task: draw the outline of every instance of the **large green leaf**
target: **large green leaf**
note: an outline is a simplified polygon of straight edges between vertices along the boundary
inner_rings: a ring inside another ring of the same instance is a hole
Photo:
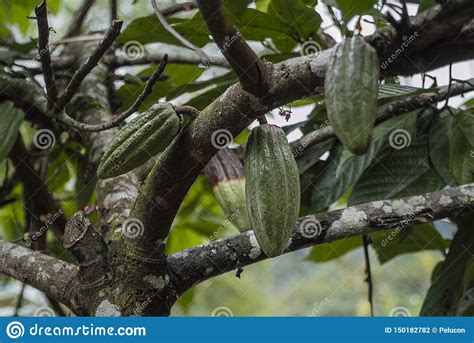
[[[450,167],[450,161],[449,157],[450,153],[450,144],[449,142],[452,130],[453,118],[449,111],[443,111],[440,115],[435,117],[430,128],[429,137],[430,160],[436,171],[446,183],[452,186],[456,185],[456,181]]]
[[[314,262],[326,262],[340,257],[355,249],[360,247],[362,245],[362,241],[361,237],[351,237],[329,243],[322,244],[316,246],[311,249],[309,254],[305,259]]]
[[[140,108],[142,111],[147,109],[157,102],[163,97],[168,96],[169,93],[180,88],[183,94],[186,90],[186,85],[195,80],[202,74],[203,69],[192,65],[185,65],[169,64],[164,73],[167,77],[166,81],[159,82],[154,86],[151,94],[149,95]],[[133,104],[138,96],[143,90],[145,86],[145,81],[138,84],[134,82],[135,83],[127,83],[117,90],[117,95],[121,101],[121,107],[118,111],[126,110],[128,108]],[[140,72],[137,76],[140,77],[149,77],[156,69],[156,67],[150,67]],[[176,96],[181,94],[175,92]]]
[[[456,111],[454,115],[454,119],[451,139],[450,140],[450,169],[459,184],[465,184],[473,182],[474,178],[474,111]]]
[[[280,38],[292,38],[291,32],[286,24],[280,20],[275,16],[253,9],[245,9],[236,24],[244,38],[248,40],[255,40],[260,41],[269,38],[277,39]]]
[[[472,256],[467,264],[466,268],[464,272],[463,289],[462,295],[460,299],[456,314],[463,316],[470,316],[470,317],[474,316],[474,256]]]
[[[347,150],[338,144],[329,157],[331,161],[321,175],[317,176],[314,181],[314,186],[312,196],[312,204],[313,210],[320,210],[326,208],[340,197],[350,188],[355,185],[358,180],[363,173],[372,163],[376,155],[381,159],[389,146],[389,135],[393,130],[398,129],[405,130],[414,136],[414,131],[416,120],[416,114],[411,112],[400,116],[392,118],[375,127],[373,141],[365,154],[357,156],[352,154]]]
[[[427,91],[426,89],[408,86],[391,83],[387,83],[379,85],[379,90],[378,97],[379,103],[382,102],[384,103],[388,101],[392,101],[397,99],[422,93]],[[434,91],[432,88],[428,91]]]
[[[23,120],[24,116],[24,112],[14,107],[13,103],[9,102],[0,103],[0,124],[1,122],[0,130],[0,162],[4,160],[7,156],[13,146],[17,136],[19,128]]]
[[[331,6],[335,7],[341,10],[343,14],[343,17],[346,22],[350,20],[353,16],[358,15],[370,13],[372,8],[377,2],[377,0],[324,0],[322,1]]]
[[[269,13],[275,13],[283,23],[285,23],[288,27],[287,31],[291,32],[293,37],[297,40],[301,42],[315,37],[322,20],[318,13],[312,7],[308,6],[301,0],[294,0],[290,1],[284,0],[272,0],[269,9]]]
[[[472,233],[472,224],[474,221],[474,216],[472,214],[457,220],[458,228],[450,247],[449,252],[445,260],[433,275],[433,281],[428,291],[421,310],[420,315],[425,316],[439,316],[456,315],[459,306],[463,300],[465,287],[464,280],[466,272],[471,273],[471,267],[467,268],[474,254],[474,236]]]
[[[163,27],[154,14],[149,16],[143,17],[135,19],[129,24],[117,40],[118,43],[123,44],[130,41],[137,41],[143,44],[156,42],[160,42],[177,45],[182,45],[179,41],[167,31]],[[172,25],[174,29],[187,39],[197,46],[202,46],[211,41],[209,32],[200,13],[198,11],[192,18],[185,20],[172,17],[167,19],[168,23]]]
[[[350,205],[386,199],[398,198],[397,194],[405,189],[415,182],[424,184],[421,176],[427,174],[430,169],[428,154],[428,134],[423,134],[412,141],[410,136],[406,137],[412,142],[403,149],[398,150],[394,148],[390,149],[388,154],[382,159],[373,164],[362,176],[355,185],[349,201]],[[436,190],[429,190],[423,193]],[[413,196],[417,194],[409,194]]]
[[[408,253],[417,252],[425,250],[444,250],[448,245],[433,225],[430,223],[428,224],[422,224],[407,228],[401,227],[371,234],[372,245],[375,249],[378,259],[381,264],[387,262],[397,256]]]

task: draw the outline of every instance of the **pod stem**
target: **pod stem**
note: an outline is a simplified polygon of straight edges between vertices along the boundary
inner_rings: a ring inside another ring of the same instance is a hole
[[[261,115],[263,116],[259,116],[257,119],[260,125],[268,124],[268,122],[265,116],[266,115]]]
[[[191,119],[192,120],[196,119],[199,116],[200,112],[195,108],[191,106],[185,105],[182,105],[178,106],[174,106],[174,111],[179,115],[185,114],[189,116]]]

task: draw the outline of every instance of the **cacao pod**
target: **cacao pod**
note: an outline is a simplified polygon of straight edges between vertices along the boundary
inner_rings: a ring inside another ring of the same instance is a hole
[[[104,179],[114,177],[128,172],[141,165],[153,156],[161,152],[169,145],[179,132],[180,125],[180,121],[171,104],[165,103],[153,107],[128,123],[121,129],[108,148],[101,161],[98,168],[97,174],[99,178]]]
[[[353,37],[344,41],[336,46],[326,72],[325,83],[325,94],[328,119],[340,141],[353,153],[359,155],[366,152],[371,142],[376,114],[377,106],[379,72],[380,64],[376,51],[360,37]]]
[[[298,217],[300,206],[300,181],[298,168],[285,134],[282,129],[273,125],[265,124],[253,129],[248,141],[245,159],[246,185],[246,202],[250,220],[257,240],[261,248],[267,256],[272,257],[280,255],[286,248]]]
[[[225,148],[218,151],[218,153],[213,157],[204,170],[206,175],[212,184],[214,193],[218,202],[225,214],[227,219],[231,221],[241,232],[247,231],[251,228],[245,201],[245,174],[243,166],[236,152],[229,148]]]

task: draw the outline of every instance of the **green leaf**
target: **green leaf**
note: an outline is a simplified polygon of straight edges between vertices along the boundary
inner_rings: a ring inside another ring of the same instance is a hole
[[[460,299],[456,315],[465,316],[474,316],[474,256],[472,256],[467,264],[466,268],[464,272],[463,289],[463,294]]]
[[[300,0],[294,0],[290,1],[284,0],[272,0],[270,5],[269,12],[276,13],[280,20],[288,26],[288,30],[293,33],[293,36],[297,41],[302,42],[315,37],[322,21],[322,20],[318,13],[313,9]]]
[[[472,233],[472,224],[474,221],[474,216],[472,214],[457,220],[458,228],[450,247],[448,255],[440,267],[436,268],[436,272],[433,277],[433,281],[428,291],[420,313],[421,316],[448,316],[456,315],[458,307],[462,302],[465,288],[464,279],[466,272],[471,273],[471,260],[474,253],[474,236]]]
[[[353,16],[358,15],[370,13],[372,8],[377,2],[377,0],[323,0],[323,2],[329,5],[337,8],[341,10],[343,14],[344,21],[348,22]]]
[[[154,14],[149,16],[143,17],[135,19],[129,24],[117,40],[118,43],[123,44],[130,41],[137,41],[143,44],[157,42],[161,42],[181,46],[181,44],[175,37],[165,30]],[[198,46],[202,46],[211,41],[209,32],[205,23],[200,13],[198,11],[192,18],[185,20],[173,17],[167,18],[168,23],[178,32],[188,40]]]
[[[146,110],[161,99],[177,89],[181,89],[186,90],[185,85],[197,79],[202,73],[204,69],[191,65],[183,65],[171,64],[166,67],[165,74],[169,78],[165,81],[159,82],[153,87],[153,91],[139,109],[142,111]],[[139,77],[150,76],[156,69],[156,67],[150,67],[140,72],[135,79],[131,83],[127,83],[117,90],[117,95],[122,103],[120,109],[117,111],[125,110],[133,104],[138,96],[143,90],[145,86],[145,81],[137,85],[136,81]],[[176,97],[181,94],[174,92]]]
[[[7,156],[12,148],[17,137],[19,128],[23,120],[24,116],[24,112],[14,107],[13,103],[9,102],[0,103],[0,137],[2,137],[0,141],[0,162],[4,160]]]
[[[355,185],[351,196],[349,200],[349,205],[352,205],[374,201],[386,199],[398,198],[398,194],[415,182],[419,182],[423,183],[421,176],[426,174],[430,169],[428,154],[428,135],[424,134],[411,141],[412,137],[407,133],[399,132],[412,142],[409,145],[399,150],[391,148],[386,156],[372,165],[362,176]]]
[[[422,12],[429,9],[437,4],[436,0],[421,0],[418,10],[418,13]]]
[[[457,111],[454,115],[454,119],[451,139],[450,140],[450,168],[457,181],[460,185],[473,182],[474,178],[474,111]]]
[[[375,156],[382,157],[389,146],[389,135],[393,130],[398,129],[406,130],[414,135],[413,131],[415,126],[416,117],[415,113],[406,113],[404,115],[392,118],[375,127],[373,140],[365,154],[357,156],[352,154],[340,144],[336,144],[336,149],[329,155],[330,163],[322,174],[317,176],[314,181],[314,186],[312,196],[312,206],[315,211],[326,208],[340,197],[350,188],[355,185],[358,180],[363,173],[371,164]]]
[[[62,152],[49,164],[48,168],[47,183],[48,187],[55,191],[60,191],[66,184],[69,181],[71,173],[70,172],[70,168],[73,168],[72,163],[68,158],[68,156],[63,152]]]
[[[305,172],[315,164],[319,161],[320,157],[326,152],[330,150],[336,139],[330,139],[318,144],[316,144],[302,150],[297,147],[292,146],[293,153],[295,157],[299,170],[300,174]]]
[[[427,90],[422,88],[413,87],[390,83],[380,84],[379,87],[378,100],[383,103],[405,97],[427,92]],[[430,89],[430,92],[436,90]]]
[[[351,237],[329,243],[318,245],[314,247],[310,250],[309,254],[306,258],[306,260],[314,262],[326,262],[340,257],[355,249],[360,247],[362,245],[362,241],[361,237]]]
[[[291,33],[288,29],[288,26],[277,17],[254,9],[245,9],[240,16],[240,17],[236,24],[240,32],[246,40],[253,40],[260,41],[268,38],[277,39],[281,38],[292,39]]]
[[[372,245],[376,251],[379,262],[382,264],[387,262],[395,257],[403,254],[417,252],[427,250],[443,250],[448,247],[446,242],[431,223],[422,224],[407,228],[403,228],[402,226],[390,230],[378,232],[371,234]]]
[[[433,165],[435,170],[446,183],[452,186],[456,185],[456,181],[450,167],[450,159],[448,158],[450,154],[450,145],[449,141],[452,130],[453,118],[449,112],[450,111],[443,111],[440,115],[435,117],[432,123],[429,134],[429,143],[430,155],[429,153],[430,160]]]

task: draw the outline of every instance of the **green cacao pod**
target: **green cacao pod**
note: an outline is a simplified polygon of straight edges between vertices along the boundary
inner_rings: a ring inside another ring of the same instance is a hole
[[[298,168],[285,134],[282,129],[273,125],[265,124],[253,129],[248,141],[245,159],[246,185],[246,201],[250,219],[257,240],[261,248],[267,256],[272,257],[280,255],[286,248],[298,217],[300,206],[300,182]]]
[[[128,123],[121,129],[108,148],[101,161],[98,168],[97,174],[99,178],[104,179],[114,177],[128,172],[141,165],[155,155],[163,151],[172,141],[179,132],[180,121],[171,104],[165,103],[153,107]]]
[[[214,193],[219,204],[223,210],[227,219],[233,223],[241,232],[247,231],[251,228],[245,200],[245,174],[243,166],[237,154],[233,149],[225,148],[218,151],[218,153],[213,157],[204,170],[207,177],[212,184]]]
[[[325,94],[328,119],[340,141],[353,153],[359,155],[366,152],[371,142],[376,114],[377,104],[379,72],[380,64],[376,51],[360,37],[353,37],[344,41],[336,46],[326,72],[325,83]]]

